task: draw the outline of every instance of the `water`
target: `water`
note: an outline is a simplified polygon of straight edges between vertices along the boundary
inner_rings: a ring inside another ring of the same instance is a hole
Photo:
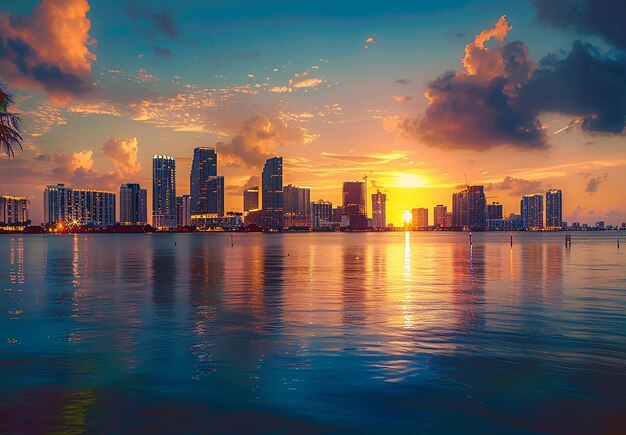
[[[508,234],[474,233],[472,249],[463,233],[332,234],[234,234],[232,247],[230,234],[0,236],[0,432],[168,432],[191,431],[291,433],[345,432],[577,432],[626,430],[626,243],[616,248],[616,233],[572,234],[572,248],[565,248],[563,234],[515,234],[511,250]]]

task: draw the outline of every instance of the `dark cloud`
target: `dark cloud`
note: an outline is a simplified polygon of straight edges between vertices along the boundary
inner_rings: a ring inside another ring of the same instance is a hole
[[[463,32],[449,32],[445,35],[449,38],[454,39],[463,39],[467,37],[467,34]]]
[[[410,79],[406,78],[400,78],[393,81],[395,82],[393,83],[398,84],[405,85],[409,85],[412,83]]]
[[[427,145],[450,149],[471,149],[483,151],[498,146],[508,146],[520,149],[545,149],[548,145],[548,137],[539,119],[540,114],[551,112],[560,113],[577,118],[572,127],[579,124],[585,131],[596,133],[620,134],[624,131],[626,112],[626,58],[617,54],[604,54],[587,43],[575,41],[570,53],[566,55],[551,54],[537,64],[529,59],[526,45],[519,41],[499,45],[494,48],[487,48],[484,43],[493,39],[503,42],[510,28],[503,16],[493,27],[480,33],[473,42],[466,46],[463,71],[445,73],[427,84],[425,95],[430,103],[422,117],[401,119],[398,123],[401,135],[418,140]]]
[[[580,34],[593,35],[598,35],[610,44],[622,50],[626,49],[626,33],[625,29],[626,3],[622,0],[534,0],[539,20],[555,28],[575,31]]]
[[[169,57],[173,54],[172,53],[171,49],[165,47],[153,46],[153,51],[154,55],[162,57]]]
[[[89,46],[96,43],[89,36],[90,21],[86,15],[89,10],[88,0],[42,0],[28,16],[16,16],[6,13],[0,13],[0,68],[4,80],[20,87],[32,87],[43,90],[55,101],[64,103],[75,97],[86,94],[93,88],[91,68],[91,62],[96,60],[95,55],[89,51]]]
[[[154,39],[153,29],[170,39],[177,39],[181,36],[179,30],[174,20],[171,12],[165,9],[158,12],[146,4],[141,4],[135,0],[130,0],[127,5],[127,10],[128,14],[133,21],[138,24],[142,21],[147,21],[152,25],[152,29],[145,30],[146,35]]]
[[[529,180],[507,176],[500,182],[486,185],[485,190],[510,190],[511,195],[520,196],[527,194],[531,194],[539,191],[542,187],[541,181],[535,180]]]
[[[596,177],[594,177],[589,179],[586,186],[585,191],[591,194],[596,193],[600,185],[608,180],[608,173],[606,173],[600,176]]]

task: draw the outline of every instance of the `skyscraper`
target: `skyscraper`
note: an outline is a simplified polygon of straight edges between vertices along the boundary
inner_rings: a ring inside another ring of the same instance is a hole
[[[412,222],[413,229],[420,229],[429,227],[428,220],[428,208],[415,208],[411,210]]]
[[[562,194],[561,190],[556,189],[552,189],[546,192],[546,227],[549,228],[553,228],[553,229],[562,227]]]
[[[311,229],[316,230],[327,229],[332,227],[333,217],[333,210],[331,202],[325,201],[320,199],[320,200],[316,202],[312,202],[310,205],[311,211]]]
[[[44,191],[44,215],[46,223],[50,224],[63,223],[82,225],[90,225],[104,227],[115,224],[116,210],[116,199],[114,193],[105,191],[90,189],[77,189],[66,187],[63,183],[46,187]]]
[[[214,215],[218,217],[224,217],[224,176],[210,176],[207,181],[207,208],[205,212],[200,214]],[[192,212],[192,215],[197,214]]]
[[[469,230],[482,230],[486,229],[486,199],[483,186],[466,186],[468,187],[460,192],[454,193],[452,198],[453,204],[452,216],[453,226],[456,227]]]
[[[176,199],[176,170],[174,157],[162,155],[155,155],[153,158],[153,201],[152,208],[153,212],[152,221],[153,226],[160,228],[174,228],[177,226]]]
[[[536,194],[524,195],[520,202],[520,212],[524,225],[528,229],[543,229],[543,195],[539,193]]]
[[[365,183],[357,181],[347,181],[343,183],[343,204],[342,227],[346,227],[352,229],[367,229],[367,217],[365,213],[366,207],[366,200]]]
[[[282,176],[283,172],[282,161],[282,157],[276,157],[267,159],[262,173],[262,207],[264,211],[265,221],[265,228],[274,231],[281,231],[283,228],[283,185]]]
[[[206,147],[199,147],[194,149],[194,153],[190,175],[191,214],[217,214],[217,204],[220,200],[214,196],[217,194],[215,182],[213,178],[217,176],[217,154],[214,148]]]
[[[372,194],[372,213],[373,227],[381,229],[386,228],[386,194],[381,193],[378,189],[376,194]]]
[[[302,187],[290,184],[283,187],[284,222],[284,226],[286,229],[291,228],[309,228],[311,223],[310,212],[310,193],[311,189],[308,187]]]
[[[21,226],[30,224],[30,219],[29,215],[30,211],[30,202],[26,197],[10,196],[0,196],[0,225],[14,225]]]
[[[433,214],[434,214],[434,221],[433,223],[435,227],[442,228],[446,227],[446,222],[447,206],[443,205],[439,205],[435,206]]]
[[[186,227],[191,226],[191,195],[183,195],[176,198],[177,204],[177,227]]]
[[[128,183],[120,185],[120,222],[124,225],[143,225],[147,224],[147,189],[141,189],[140,184],[132,184]]]
[[[243,206],[244,212],[249,212],[247,211],[259,209],[259,186],[255,186],[244,190],[243,195]]]

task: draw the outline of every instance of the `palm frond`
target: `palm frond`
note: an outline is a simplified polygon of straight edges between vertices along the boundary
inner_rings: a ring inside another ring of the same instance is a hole
[[[22,144],[23,139],[20,133],[15,129],[8,126],[4,124],[0,124],[0,149],[4,151],[9,157],[14,157],[14,150],[17,148],[23,149]]]
[[[19,147],[23,151],[22,141],[23,143],[23,138],[20,133],[21,131],[21,122],[20,118],[17,114],[7,111],[14,102],[12,95],[8,93],[4,84],[0,82],[0,150],[3,150],[9,157],[14,157],[14,150]]]

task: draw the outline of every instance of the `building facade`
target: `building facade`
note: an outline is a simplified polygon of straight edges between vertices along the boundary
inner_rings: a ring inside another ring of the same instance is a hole
[[[428,227],[429,225],[428,212],[428,208],[415,208],[411,210],[412,224],[413,229],[423,229]]]
[[[311,215],[311,228],[317,231],[322,230],[326,230],[332,228],[333,224],[333,212],[332,203],[328,201],[320,200],[310,203]]]
[[[546,227],[553,229],[562,228],[563,224],[562,215],[562,191],[557,189],[551,189],[546,192]]]
[[[177,227],[188,227],[192,225],[191,218],[191,195],[183,195],[176,198],[177,204]]]
[[[366,202],[366,190],[364,182],[354,181],[347,181],[343,183],[342,195],[343,199],[342,209],[342,217],[341,226],[350,229],[367,229]]]
[[[255,210],[259,209],[259,187],[255,186],[244,190],[243,195],[243,207],[244,213],[251,210]]]
[[[502,219],[503,217],[503,205],[497,202],[493,202],[493,203],[487,205],[487,219]]]
[[[543,194],[536,194],[524,195],[520,202],[520,213],[526,229],[541,229],[544,227],[543,222]]]
[[[119,200],[120,212],[120,223],[123,225],[147,225],[147,190],[141,188],[139,184],[134,184],[128,183],[120,185],[120,196]]]
[[[433,225],[438,228],[445,228],[446,226],[446,222],[447,206],[443,205],[437,205],[434,207],[433,214]]]
[[[290,184],[283,187],[284,222],[284,229],[297,228],[301,229],[310,228],[311,223],[310,206],[310,193],[311,189],[308,187],[302,187]]]
[[[27,198],[16,196],[0,196],[0,225],[7,226],[23,226],[30,225],[30,202]]]
[[[483,186],[469,186],[460,192],[454,193],[452,199],[452,216],[453,226],[461,229],[470,230],[485,230],[487,226],[486,219],[486,199]]]
[[[176,197],[176,169],[174,157],[162,155],[155,155],[153,158],[153,190],[152,194],[153,198],[152,209],[152,226],[159,228],[176,228],[177,224]]]
[[[386,194],[381,193],[378,189],[376,194],[372,194],[372,224],[374,228],[385,229],[387,225],[386,222]]]
[[[191,214],[214,215],[220,217],[224,215],[224,181],[223,177],[218,176],[217,154],[214,148],[210,147],[199,147],[194,149],[194,153],[190,177]]]
[[[265,218],[264,228],[273,231],[281,231],[283,228],[284,213],[283,194],[283,166],[282,157],[267,158],[262,174],[262,207],[264,211],[263,215]]]
[[[115,223],[116,211],[116,198],[114,193],[105,191],[89,189],[76,189],[67,187],[63,184],[46,186],[44,193],[44,217],[47,224],[56,224],[61,223],[70,225],[106,227]]]

